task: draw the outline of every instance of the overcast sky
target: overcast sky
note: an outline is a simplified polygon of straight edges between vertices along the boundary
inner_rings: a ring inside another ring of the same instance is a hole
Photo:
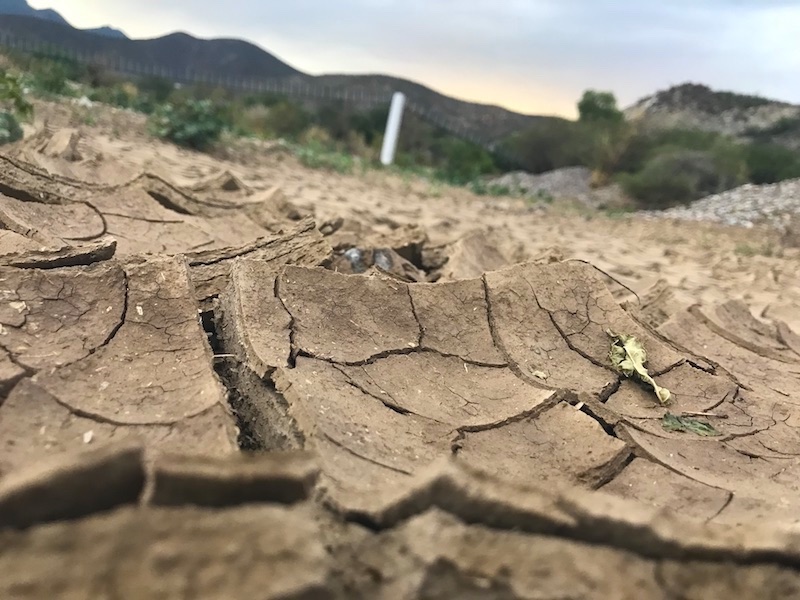
[[[99,0],[31,0],[35,8],[53,7],[76,27],[116,26],[135,38],[154,37],[179,30],[201,37],[237,37],[252,41],[297,68],[308,73],[383,73],[412,79],[462,99],[497,104],[526,113],[574,116],[576,101],[585,88],[612,90],[624,107],[657,90],[688,81],[800,103],[800,0],[443,0]]]

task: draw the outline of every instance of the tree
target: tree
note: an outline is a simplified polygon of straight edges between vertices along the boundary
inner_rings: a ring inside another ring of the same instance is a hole
[[[586,90],[578,103],[579,121],[589,123],[607,123],[611,124],[623,122],[624,117],[623,113],[618,109],[616,99],[613,93],[593,90]]]
[[[590,142],[585,149],[585,163],[593,169],[593,181],[595,185],[605,185],[615,170],[633,136],[633,129],[625,120],[622,112],[618,109],[615,96],[610,92],[586,90],[578,103],[579,124],[585,131]]]

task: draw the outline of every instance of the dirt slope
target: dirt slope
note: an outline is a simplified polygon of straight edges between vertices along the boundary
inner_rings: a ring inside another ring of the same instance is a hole
[[[379,173],[348,176],[306,170],[279,149],[254,146],[232,148],[228,158],[199,156],[149,141],[138,133],[133,119],[123,140],[100,128],[64,133],[68,114],[53,106],[49,126],[0,156],[0,595],[13,598],[665,598],[792,598],[800,596],[800,499],[796,392],[800,386],[800,281],[796,251],[778,248],[747,256],[734,250],[743,243],[766,249],[773,234],[662,221],[614,220],[557,206],[542,209]],[[616,373],[609,359],[609,330],[636,335],[646,346],[651,371],[674,398],[662,408],[652,392]],[[664,413],[699,416],[717,429],[714,438],[664,429]]]

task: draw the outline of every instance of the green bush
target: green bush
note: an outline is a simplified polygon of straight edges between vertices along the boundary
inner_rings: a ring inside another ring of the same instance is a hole
[[[31,69],[33,87],[40,93],[51,95],[69,95],[70,89],[68,83],[72,70],[69,65],[57,60],[43,58],[34,62]]]
[[[24,137],[18,118],[29,118],[33,113],[33,108],[26,98],[20,78],[0,68],[0,145],[14,142]]]
[[[677,129],[643,129],[635,132],[629,140],[627,146],[620,156],[617,166],[617,172],[634,173],[643,169],[646,163],[657,155],[680,150],[710,151],[721,140],[727,139],[716,133],[697,130],[675,128]]]
[[[501,152],[513,156],[521,168],[530,173],[540,173],[568,166],[585,166],[585,156],[588,139],[587,132],[576,123],[564,119],[550,118],[539,121],[529,128],[513,136],[502,145]]]
[[[447,182],[459,185],[465,185],[477,179],[481,176],[495,171],[495,166],[491,155],[479,146],[456,138],[447,138],[440,141],[436,146],[438,155],[437,176]]]
[[[3,69],[0,69],[0,109],[6,109],[17,117],[24,119],[30,118],[33,113],[33,106],[26,98],[21,79],[19,76],[10,73]]]
[[[800,178],[800,153],[775,144],[759,143],[754,143],[746,146],[745,151],[750,180],[757,184],[768,184],[792,178]]]
[[[366,112],[361,113],[357,113],[351,116],[350,125],[354,131],[361,135],[367,144],[371,146],[378,143],[383,137],[389,112],[389,106],[381,106]]]
[[[140,79],[136,82],[136,86],[140,93],[156,104],[162,104],[167,102],[170,96],[175,89],[175,85],[170,81],[157,76],[147,76]]]
[[[310,117],[306,111],[300,106],[284,100],[269,107],[265,125],[266,129],[272,136],[292,139],[296,139],[310,125],[311,121]]]
[[[636,200],[640,208],[658,210],[691,202],[704,196],[725,190],[741,182],[737,173],[730,171],[730,166],[721,161],[712,152],[691,150],[674,150],[660,154],[649,160],[641,171],[633,174],[624,174],[619,179],[626,192]]]
[[[199,100],[189,99],[181,103],[176,104],[168,103],[159,106],[151,117],[150,123],[151,133],[157,137],[171,141],[177,145],[203,151],[208,148],[219,139],[226,126],[221,114],[219,107],[209,100]]]
[[[295,148],[295,153],[302,164],[310,168],[329,170],[341,173],[351,173],[355,165],[355,159],[350,155],[341,153],[330,149],[320,142],[313,140]]]
[[[495,184],[490,184],[480,178],[470,183],[468,187],[475,195],[482,196],[490,196],[497,197],[514,195],[511,189],[507,186]]]
[[[9,112],[4,111],[0,111],[0,145],[11,143],[22,139],[23,135],[22,129],[15,115]]]

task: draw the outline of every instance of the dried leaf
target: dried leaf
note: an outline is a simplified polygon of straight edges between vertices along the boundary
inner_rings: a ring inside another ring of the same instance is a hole
[[[700,436],[709,437],[713,437],[721,435],[714,427],[707,422],[692,418],[677,416],[667,412],[662,419],[662,427],[667,431],[690,432]]]
[[[609,358],[613,366],[626,377],[636,378],[652,387],[659,401],[663,405],[667,404],[671,397],[669,390],[658,386],[655,381],[649,374],[645,366],[647,356],[643,345],[633,335],[617,334],[607,329],[607,334],[612,338],[612,342],[609,354]]]

